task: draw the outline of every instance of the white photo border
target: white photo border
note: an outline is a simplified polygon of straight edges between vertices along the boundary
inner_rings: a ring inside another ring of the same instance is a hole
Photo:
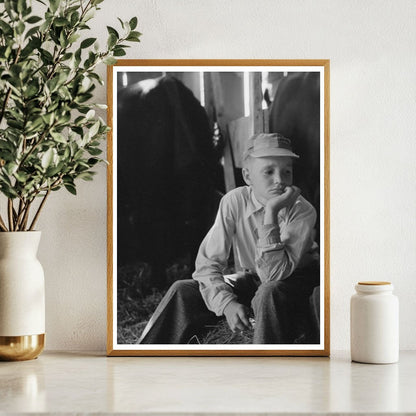
[[[164,356],[181,355],[251,356],[255,355],[272,356],[280,355],[329,356],[329,60],[299,61],[235,61],[235,65],[230,61],[188,61],[122,60],[113,66],[109,67],[107,79],[108,83],[108,123],[111,128],[108,142],[107,157],[109,161],[108,178],[108,273],[107,281],[108,293],[107,353],[109,356],[152,355]],[[118,344],[117,339],[117,237],[117,199],[117,75],[121,72],[226,72],[316,72],[320,73],[320,198],[320,230],[323,237],[320,249],[320,344],[235,344],[231,345],[217,344],[155,344],[151,345],[131,344]]]

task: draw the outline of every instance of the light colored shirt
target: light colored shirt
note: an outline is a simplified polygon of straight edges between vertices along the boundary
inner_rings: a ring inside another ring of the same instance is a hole
[[[223,277],[232,245],[234,249],[235,261],[242,269],[246,269],[256,273],[262,282],[287,278],[305,259],[313,244],[314,227],[316,220],[316,212],[313,206],[300,195],[292,207],[280,210],[278,214],[278,226],[274,224],[263,225],[264,215],[264,207],[255,197],[251,187],[243,186],[228,192],[221,200],[215,222],[201,244],[196,261],[196,269],[192,277],[199,282],[200,291],[208,308],[219,316],[223,315],[224,308],[232,301],[237,299],[230,286],[225,282]]]

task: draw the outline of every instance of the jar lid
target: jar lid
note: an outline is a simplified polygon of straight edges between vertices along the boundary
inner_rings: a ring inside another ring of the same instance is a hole
[[[357,283],[360,285],[391,285],[391,282],[383,281],[361,281]]]
[[[393,286],[390,282],[382,281],[361,281],[363,282],[358,282],[355,286],[355,288],[358,292],[372,294],[370,293],[375,293],[391,291],[393,290]]]

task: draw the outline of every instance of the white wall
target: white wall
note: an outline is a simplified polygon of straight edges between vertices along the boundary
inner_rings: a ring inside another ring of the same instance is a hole
[[[129,50],[127,58],[259,58],[269,59],[290,58],[331,59],[331,345],[332,349],[349,349],[349,299],[357,280],[389,280],[394,283],[401,305],[401,349],[416,349],[416,56],[414,46],[416,42],[416,2],[412,0],[369,1],[299,0],[284,1],[218,0],[202,1],[106,0],[92,25],[93,33],[105,44],[107,24],[116,26],[116,16],[126,20],[137,14],[139,21],[139,30],[143,32],[142,43],[135,45]],[[77,197],[61,192],[51,197],[39,224],[43,232],[39,257],[45,269],[47,293],[47,349],[75,349],[104,350],[106,338],[106,175],[103,166],[96,180],[79,184]],[[106,89],[97,90],[97,102],[106,102]]]

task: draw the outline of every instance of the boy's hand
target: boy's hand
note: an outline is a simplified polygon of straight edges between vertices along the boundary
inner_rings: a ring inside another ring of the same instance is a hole
[[[283,193],[272,198],[267,201],[265,209],[274,213],[274,214],[281,210],[281,209],[285,207],[289,207],[294,204],[301,192],[300,188],[293,186],[288,186],[284,189]]]
[[[249,308],[235,301],[231,301],[224,309],[224,314],[227,320],[228,325],[233,332],[238,331],[242,331],[247,329],[251,329],[251,325],[249,321]]]

